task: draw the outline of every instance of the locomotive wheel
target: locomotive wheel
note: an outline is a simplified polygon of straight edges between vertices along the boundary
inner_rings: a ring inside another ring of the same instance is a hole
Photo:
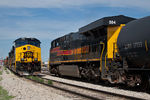
[[[62,77],[62,75],[60,74],[58,66],[57,65],[56,70],[55,76],[60,77]]]

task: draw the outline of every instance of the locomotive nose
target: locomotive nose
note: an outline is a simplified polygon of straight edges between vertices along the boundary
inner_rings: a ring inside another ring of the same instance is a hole
[[[119,50],[121,56],[127,58],[129,62],[131,62],[133,66],[142,66],[146,65],[150,67],[150,16],[140,19],[132,21],[127,24],[126,25],[121,31],[118,37],[118,41],[117,42]]]

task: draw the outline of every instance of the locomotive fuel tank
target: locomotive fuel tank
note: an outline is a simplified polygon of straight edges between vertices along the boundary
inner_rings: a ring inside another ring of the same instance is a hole
[[[118,45],[119,52],[121,56],[121,57],[126,59],[128,63],[128,67],[131,68],[150,68],[150,16],[146,17],[136,20],[130,22],[124,26],[120,33],[118,37],[117,45]]]

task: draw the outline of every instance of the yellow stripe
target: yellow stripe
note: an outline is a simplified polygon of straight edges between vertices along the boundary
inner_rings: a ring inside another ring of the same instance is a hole
[[[85,59],[81,59],[77,60],[71,60],[63,61],[59,61],[49,62],[54,64],[57,63],[61,63],[74,62],[80,62],[93,61],[99,61],[101,59],[87,59],[89,60]]]

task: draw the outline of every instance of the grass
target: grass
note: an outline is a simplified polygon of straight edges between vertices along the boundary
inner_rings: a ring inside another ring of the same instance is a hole
[[[15,97],[13,96],[9,96],[7,91],[5,89],[4,90],[2,86],[0,86],[0,100],[11,100],[11,99]],[[2,75],[3,71],[0,71],[0,75]],[[2,79],[2,77],[0,77],[0,82]],[[8,70],[5,68],[4,66],[5,70]]]
[[[52,81],[50,80],[48,80],[48,85],[51,85],[52,83]]]
[[[4,69],[5,70],[8,75],[9,73],[9,72],[5,66]]]
[[[11,99],[15,97],[13,96],[9,96],[7,91],[5,90],[0,86],[0,100],[11,100]]]
[[[26,76],[26,78],[31,79],[38,82],[43,83],[44,83],[44,79],[42,79],[36,76]],[[47,82],[48,85],[51,85],[52,83],[51,79],[50,81],[49,79]]]
[[[38,76],[33,76],[32,79],[38,82],[43,83],[44,83],[44,80],[37,77]]]
[[[32,79],[32,76],[26,76],[26,78]]]
[[[10,71],[6,70],[6,73],[9,74],[9,72]]]
[[[4,78],[0,77],[0,81]]]
[[[4,66],[4,70],[7,70],[6,66],[5,68]]]
[[[2,75],[3,71],[0,71],[0,75]]]
[[[36,76],[26,76],[27,78],[37,81],[37,82],[44,83],[44,80]]]

